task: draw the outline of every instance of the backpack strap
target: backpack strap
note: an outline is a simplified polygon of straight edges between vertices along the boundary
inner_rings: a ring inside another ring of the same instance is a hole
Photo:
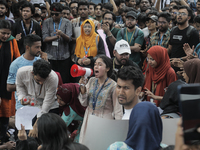
[[[140,29],[137,27],[136,28],[134,35],[134,40],[138,37],[138,33]]]
[[[122,27],[121,32],[122,39],[124,39],[124,36],[125,28],[123,28]]]
[[[186,33],[187,38],[190,39],[191,33],[191,32],[194,28],[194,27],[189,25],[189,26]]]

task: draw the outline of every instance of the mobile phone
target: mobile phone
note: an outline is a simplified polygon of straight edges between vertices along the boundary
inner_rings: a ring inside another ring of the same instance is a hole
[[[184,135],[184,140],[185,144],[190,145],[196,145],[200,144],[200,133],[197,132],[197,128],[200,127],[200,84],[188,84],[186,85],[182,85],[178,86],[178,90],[180,103],[180,111],[182,115],[182,123]]]

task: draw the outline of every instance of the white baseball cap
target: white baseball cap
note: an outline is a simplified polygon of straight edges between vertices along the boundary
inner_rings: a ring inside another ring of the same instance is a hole
[[[114,49],[115,50],[120,54],[127,53],[131,54],[130,46],[129,46],[128,42],[122,39],[120,41],[116,42]]]

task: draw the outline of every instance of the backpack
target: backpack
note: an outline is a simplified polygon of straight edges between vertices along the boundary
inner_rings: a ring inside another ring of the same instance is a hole
[[[195,29],[194,27],[189,25],[188,30],[187,28],[186,35],[188,39],[190,39],[191,33],[192,30]],[[172,28],[170,34],[177,28],[179,27],[177,26],[176,26]]]
[[[138,33],[140,29],[137,27],[136,28],[134,35],[134,40],[138,37]],[[122,40],[123,38],[124,40],[124,36],[125,28],[122,28],[121,31]]]

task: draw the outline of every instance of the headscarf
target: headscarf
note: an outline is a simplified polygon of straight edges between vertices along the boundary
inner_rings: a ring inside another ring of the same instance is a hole
[[[163,95],[163,99],[162,99],[160,104],[160,108],[164,110],[162,114],[172,113],[176,113],[180,112],[179,109],[179,99],[177,87],[180,85],[185,84],[187,84],[181,80],[178,80],[170,84],[164,96]]]
[[[86,50],[88,50],[88,54],[87,55],[88,57],[93,56],[94,58],[97,54],[96,40],[96,36],[98,35],[95,31],[95,25],[93,21],[89,19],[87,19],[82,23],[81,28],[81,35],[77,38],[76,42],[75,55],[80,58],[82,58],[86,55],[85,53],[84,46]],[[84,31],[83,27],[88,21],[92,27],[91,32],[89,35],[86,35]],[[88,49],[89,48],[89,51]]]
[[[159,150],[161,141],[162,141],[162,123],[160,115],[158,110],[156,106],[149,102],[141,102],[134,106],[134,107],[131,113],[129,121],[129,128],[127,136],[127,138],[125,141],[126,144],[135,150]]]
[[[183,68],[184,66],[184,69],[186,73],[189,78],[189,83],[200,83],[200,59],[198,58],[194,58],[196,59],[192,59],[190,60],[185,62]]]
[[[61,106],[60,109],[60,114],[62,114],[64,112],[67,117],[70,113],[70,110],[69,105],[79,116],[83,117],[85,112],[85,110],[86,108],[81,105],[78,98],[79,92],[79,85],[76,83],[65,83],[67,84],[62,84],[62,85],[58,87],[57,95],[59,95],[66,104],[65,106]]]
[[[149,64],[149,66],[146,72],[146,75],[144,89],[145,87],[151,91],[152,89],[152,82],[157,85],[154,94],[158,96],[164,96],[165,93],[164,88],[165,88],[172,82],[176,81],[177,78],[176,77],[174,70],[171,68],[170,61],[167,50],[166,48],[159,46],[153,46],[146,52],[157,62],[157,66],[154,68],[152,68]],[[166,75],[170,70],[170,74],[174,74],[175,75],[174,79],[168,79],[171,78],[166,76]],[[160,101],[155,100],[154,102],[158,105],[157,106],[159,105]],[[147,95],[147,100],[150,101],[150,99]],[[170,82],[170,83],[167,82],[171,81]]]

